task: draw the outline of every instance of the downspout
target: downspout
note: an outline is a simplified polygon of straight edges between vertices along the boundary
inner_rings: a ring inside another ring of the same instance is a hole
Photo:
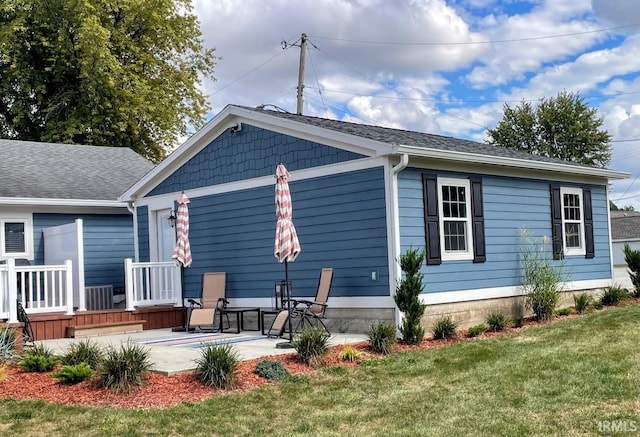
[[[127,201],[127,210],[132,214],[133,222],[133,227],[134,249],[134,261],[139,263],[139,257],[138,234],[137,210],[135,206],[133,201]]]
[[[395,291],[397,283],[401,280],[401,271],[398,261],[400,253],[400,236],[399,213],[399,203],[397,175],[408,166],[409,160],[408,154],[402,154],[400,158],[400,162],[391,168],[391,188],[392,214],[392,239],[393,243],[392,250],[393,268],[390,275],[390,289]],[[396,326],[399,326],[402,318],[402,314],[396,306],[395,310]]]

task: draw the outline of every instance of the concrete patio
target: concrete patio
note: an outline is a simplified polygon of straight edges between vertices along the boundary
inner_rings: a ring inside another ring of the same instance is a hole
[[[194,333],[174,332],[170,329],[156,329],[134,333],[98,336],[91,337],[91,341],[105,347],[109,346],[120,347],[121,343],[131,342],[148,348],[150,352],[150,358],[153,363],[153,371],[166,375],[171,375],[194,370],[195,366],[194,360],[200,356],[201,349],[209,344],[223,344],[227,343],[233,346],[241,360],[245,360],[282,354],[295,353],[295,349],[287,348],[276,348],[277,344],[285,342],[283,338],[269,338],[257,332],[249,331],[244,331],[238,334],[220,333]],[[82,339],[64,338],[52,340],[44,340],[35,342],[49,348],[56,354],[64,354],[70,344],[78,342]],[[366,340],[366,335],[360,334],[340,334],[332,334],[328,342],[332,345],[355,343]]]

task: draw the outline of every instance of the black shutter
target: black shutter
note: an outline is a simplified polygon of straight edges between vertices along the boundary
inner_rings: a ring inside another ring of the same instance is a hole
[[[586,259],[594,258],[595,254],[594,241],[593,216],[592,211],[592,203],[591,188],[583,188],[583,205],[584,223],[585,245],[586,252],[585,257]]]
[[[438,265],[442,263],[439,230],[438,200],[437,185],[437,177],[434,175],[429,175],[423,174],[423,191],[425,223],[426,247],[426,261],[427,265]]]
[[[553,259],[558,260],[563,258],[563,243],[562,220],[562,202],[560,190],[560,187],[556,185],[550,185],[551,203],[551,211],[552,233],[552,241]]]
[[[471,188],[472,223],[472,233],[474,252],[474,256],[473,263],[486,262],[485,239],[485,235],[483,209],[482,180],[479,176],[470,178]]]

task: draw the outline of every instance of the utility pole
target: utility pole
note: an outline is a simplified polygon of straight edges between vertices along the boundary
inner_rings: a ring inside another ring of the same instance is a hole
[[[300,55],[299,70],[297,92],[297,115],[302,115],[303,109],[303,96],[304,82],[305,62],[307,43],[307,35],[303,32],[301,36],[300,51]]]

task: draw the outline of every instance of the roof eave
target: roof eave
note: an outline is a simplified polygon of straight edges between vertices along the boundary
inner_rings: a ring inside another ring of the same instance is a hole
[[[82,199],[68,199],[46,198],[31,198],[9,197],[0,197],[0,205],[23,206],[54,206],[58,207],[62,206],[67,207],[85,207],[118,208],[126,208],[127,206],[126,202],[104,200]]]
[[[506,157],[500,157],[464,152],[427,148],[404,145],[398,145],[393,147],[393,153],[398,154],[408,154],[412,156],[419,157],[480,164],[535,170],[558,172],[566,174],[570,174],[603,178],[610,180],[614,180],[625,179],[629,177],[629,173],[606,169],[576,166],[570,164],[546,162]]]

